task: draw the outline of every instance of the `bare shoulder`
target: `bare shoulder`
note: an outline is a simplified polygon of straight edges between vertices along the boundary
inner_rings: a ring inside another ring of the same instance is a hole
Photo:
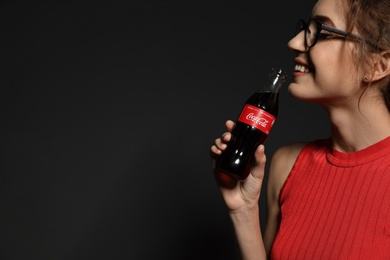
[[[304,142],[300,142],[298,143],[294,143],[283,146],[276,150],[271,159],[269,171],[268,184],[268,188],[270,189],[271,195],[278,197],[279,193],[285,182],[298,156],[304,147],[308,143]]]
[[[271,159],[271,165],[278,168],[283,168],[288,167],[290,171],[292,167],[299,154],[307,143],[308,142],[300,142],[298,143],[294,143],[283,146],[277,149],[273,155]]]

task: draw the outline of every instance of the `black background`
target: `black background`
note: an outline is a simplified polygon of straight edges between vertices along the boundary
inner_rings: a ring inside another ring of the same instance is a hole
[[[289,1],[276,0],[265,2],[234,2],[210,1],[196,4],[167,2],[93,2],[16,4],[0,3],[0,60],[1,64],[0,91],[0,259],[237,259],[237,251],[231,225],[211,172],[209,150],[214,140],[223,132],[225,119],[235,119],[246,99],[258,88],[272,67],[280,67],[289,74],[287,83],[281,92],[279,116],[266,144],[266,152],[269,159],[277,147],[291,142],[321,138],[328,135],[328,125],[324,112],[318,107],[295,100],[286,93],[293,66],[293,53],[287,49],[287,42],[293,36],[297,19],[309,17],[313,2],[303,0]],[[260,201],[263,227],[265,222],[265,196]]]

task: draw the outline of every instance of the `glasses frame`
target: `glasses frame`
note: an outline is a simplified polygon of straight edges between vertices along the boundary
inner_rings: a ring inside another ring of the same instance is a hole
[[[307,23],[304,19],[299,19],[297,24],[296,33],[297,36],[300,32],[304,31],[305,46],[307,50],[311,48],[317,43],[321,33],[319,33],[323,30],[339,35],[343,36],[343,37],[365,42],[372,46],[375,50],[380,51],[383,49],[379,48],[377,44],[375,44],[368,40],[360,36],[329,26],[326,25],[314,18],[310,18]],[[309,30],[308,32],[309,26],[312,21],[314,21],[316,25],[317,31],[314,37],[314,39],[311,45],[309,47],[307,38],[309,33],[311,33]]]

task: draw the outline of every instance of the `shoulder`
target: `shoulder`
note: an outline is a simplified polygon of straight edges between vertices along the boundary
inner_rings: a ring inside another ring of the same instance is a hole
[[[269,173],[268,180],[268,195],[273,197],[278,200],[280,191],[282,188],[299,155],[302,150],[308,143],[306,142],[300,142],[298,143],[294,143],[283,146],[277,149],[272,156],[270,163]]]
[[[302,150],[308,143],[309,142],[300,142],[298,143],[294,143],[283,146],[277,149],[273,155],[271,159],[271,164],[274,164],[274,166],[284,167],[289,166],[293,167],[292,166],[299,154]]]

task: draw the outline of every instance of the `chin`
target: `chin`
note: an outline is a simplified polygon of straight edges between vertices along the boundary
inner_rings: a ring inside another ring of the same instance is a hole
[[[314,95],[310,95],[310,91],[306,90],[304,90],[301,86],[300,88],[297,84],[291,83],[289,87],[288,88],[288,94],[294,98],[300,100],[308,102],[317,103],[315,102],[316,98],[312,96]]]
[[[299,93],[301,89],[297,83],[290,83],[289,88],[288,86],[288,91],[289,95],[295,98],[300,99],[299,97],[300,97]]]

